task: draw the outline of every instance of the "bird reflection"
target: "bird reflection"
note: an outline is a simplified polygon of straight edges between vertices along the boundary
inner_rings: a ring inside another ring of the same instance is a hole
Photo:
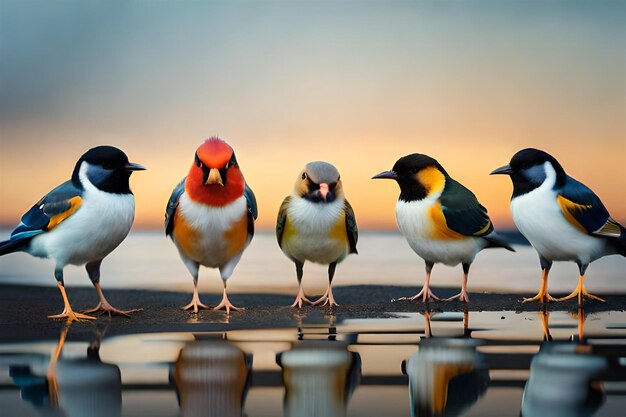
[[[584,417],[593,415],[604,402],[604,391],[601,384],[592,382],[592,378],[607,367],[606,360],[601,357],[589,354],[589,347],[572,343],[552,343],[543,343],[541,349],[532,360],[530,368],[530,376],[526,384],[522,401],[522,417]]]
[[[174,368],[174,380],[179,398],[181,410],[184,417],[200,416],[205,417],[243,417],[243,409],[250,379],[252,364],[252,355],[247,355],[233,344],[221,339],[210,339],[208,340],[197,340],[184,347],[180,352]]]
[[[403,365],[405,373],[409,376],[409,387],[411,407],[411,416],[427,416],[431,417],[442,416],[456,416],[460,415],[478,400],[486,390],[489,383],[489,376],[487,367],[481,354],[476,351],[477,341],[470,339],[440,338],[421,339],[419,350],[412,355]]]
[[[276,362],[282,367],[282,376],[285,387],[284,408],[284,416],[289,417],[337,417],[346,416],[348,402],[352,394],[360,382],[361,368],[361,359],[358,353],[347,351],[347,345],[332,341],[305,341],[299,342],[291,350],[277,354]]]
[[[121,416],[122,394],[121,374],[119,368],[115,365],[104,363],[100,360],[99,353],[103,332],[97,331],[95,340],[88,347],[86,357],[70,358],[63,358],[62,353],[68,333],[68,327],[63,327],[55,351],[51,357],[45,376],[41,375],[31,366],[12,366],[10,372],[14,382],[22,391],[22,398],[32,404],[40,416],[59,416],[72,417],[76,416],[93,417],[103,416],[112,417]]]
[[[573,318],[577,320],[577,336],[579,341],[583,341],[585,339],[584,332],[586,317],[586,315],[583,307],[579,306],[576,312],[570,312],[569,315]],[[542,325],[543,337],[544,342],[548,341],[552,341],[552,336],[550,332],[549,326],[550,312],[545,308],[539,312]],[[572,335],[571,339],[574,340],[575,336]]]
[[[122,406],[122,390],[121,373],[118,366],[101,361],[99,353],[101,345],[102,333],[98,332],[95,339],[88,348],[86,357],[68,359],[61,357],[54,365],[54,377],[51,382],[51,394],[58,399],[59,408],[63,410],[67,417],[81,416],[86,417],[112,417],[121,416]],[[57,393],[52,392],[53,388]]]

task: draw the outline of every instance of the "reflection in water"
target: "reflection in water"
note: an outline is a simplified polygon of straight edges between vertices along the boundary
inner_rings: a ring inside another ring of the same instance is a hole
[[[174,367],[174,379],[183,416],[188,417],[198,416],[207,417],[241,417],[249,384],[252,361],[252,356],[246,354],[238,348],[225,340],[198,340],[189,344],[181,350]]]
[[[90,417],[115,417],[121,415],[122,407],[122,387],[120,370],[118,366],[102,362],[99,355],[100,343],[100,336],[88,348],[86,358],[72,359],[60,358],[55,366],[56,385],[59,406],[65,413],[67,417],[81,416]]]
[[[17,366],[11,367],[11,375],[15,384],[22,388],[22,398],[32,404],[40,416],[59,416],[72,417],[76,416],[95,417],[115,417],[121,415],[122,407],[122,386],[120,369],[115,365],[104,363],[100,360],[99,353],[101,344],[102,332],[96,332],[96,338],[88,347],[86,357],[81,357],[68,359],[61,356],[69,328],[65,327],[62,331],[55,351],[50,360],[46,376],[40,376],[28,366]]]
[[[281,366],[283,381],[285,386],[284,413],[285,417],[337,417],[346,416],[348,402],[353,392],[359,384],[361,372],[361,360],[358,354],[347,350],[347,346],[338,342],[330,341],[306,341],[298,343],[292,350],[277,354],[277,363]]]
[[[525,387],[522,402],[522,417],[584,417],[593,415],[604,402],[604,393],[602,385],[590,382],[592,378],[607,367],[607,363],[604,358],[586,353],[588,347],[571,343],[566,344],[556,343],[544,343],[541,349],[531,362],[530,375]]]
[[[421,339],[419,349],[404,363],[405,371],[409,378],[409,388],[412,416],[458,416],[476,402],[481,395],[485,392],[489,383],[489,376],[487,367],[481,354],[476,351],[477,341],[469,339],[435,338]]]

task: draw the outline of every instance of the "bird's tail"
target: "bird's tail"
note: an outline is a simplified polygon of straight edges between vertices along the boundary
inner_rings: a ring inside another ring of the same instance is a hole
[[[31,239],[14,239],[12,240],[8,240],[0,243],[0,256],[15,252],[20,251],[26,250]]]
[[[515,252],[515,249],[510,245],[508,241],[501,236],[496,233],[497,232],[493,232],[485,236],[483,236],[489,243],[489,247],[501,247],[513,252]]]

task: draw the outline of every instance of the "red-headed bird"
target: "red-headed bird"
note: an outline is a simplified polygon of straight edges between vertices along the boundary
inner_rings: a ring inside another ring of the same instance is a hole
[[[200,302],[197,289],[199,265],[219,269],[224,288],[222,302],[214,310],[225,308],[227,313],[232,309],[237,311],[241,309],[232,305],[227,297],[226,282],[233,272],[245,249],[251,241],[254,233],[254,221],[257,217],[257,206],[254,194],[247,185],[238,164],[232,147],[218,137],[212,137],[204,142],[197,150],[188,175],[174,189],[167,205],[165,223],[166,235],[171,237],[179,252],[181,259],[193,277],[194,289],[192,301],[182,309],[198,312],[198,308],[210,308]]]

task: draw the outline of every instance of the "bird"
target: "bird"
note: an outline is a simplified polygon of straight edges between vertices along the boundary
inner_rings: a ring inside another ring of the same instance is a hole
[[[127,315],[139,309],[123,311],[110,306],[100,287],[100,267],[103,259],[117,247],[127,236],[133,223],[135,210],[134,196],[129,187],[129,179],[132,172],[147,169],[141,165],[129,162],[127,155],[120,149],[110,146],[97,146],[84,153],[76,163],[71,178],[48,193],[23,215],[20,223],[12,232],[9,240],[0,243],[0,256],[19,251],[26,252],[36,257],[51,258],[55,261],[54,275],[64,303],[64,311],[48,318],[66,318],[69,323],[80,319],[91,320],[96,318],[85,314],[102,310],[111,314]],[[82,313],[75,312],[70,305],[64,285],[63,270],[67,264],[84,265],[99,297],[99,302],[97,306]]]
[[[562,166],[554,157],[542,150],[531,148],[527,148],[515,153],[509,164],[493,170],[491,175],[509,175],[513,185],[513,190],[510,205],[514,223],[539,254],[542,273],[542,284],[537,295],[524,301],[539,301],[543,303],[551,301],[562,301],[577,297],[579,305],[583,305],[583,298],[605,301],[599,297],[588,293],[584,285],[585,273],[590,263],[604,256],[615,254],[626,256],[626,229],[612,218],[598,196],[588,187],[566,174]],[[577,287],[572,293],[562,298],[554,298],[548,292],[547,285],[549,272],[554,261],[575,261],[579,269],[579,278]]]
[[[197,313],[199,308],[204,309],[212,308],[200,302],[198,291],[198,274],[200,265],[212,268],[218,268],[223,282],[223,299],[213,310],[225,309],[228,315],[231,310],[238,311],[242,310],[230,302],[227,295],[226,284],[254,235],[254,223],[258,213],[255,195],[245,180],[232,147],[222,139],[214,136],[203,142],[197,149],[187,176],[175,187],[167,204],[165,218],[165,232],[172,240],[177,248],[182,261],[192,275],[194,288],[192,301],[182,308]]]
[[[284,254],[295,263],[298,283],[298,292],[295,300],[291,307],[302,307],[303,301],[313,305],[322,303],[331,307],[337,306],[332,291],[332,282],[337,264],[345,259],[348,254],[357,254],[358,229],[353,208],[345,197],[339,172],[332,164],[321,161],[308,162],[296,179],[292,193],[283,200],[277,217],[276,232],[277,241]],[[328,265],[328,286],[324,295],[314,302],[306,297],[302,286],[303,268],[305,261]]]
[[[403,157],[396,161],[391,171],[385,171],[375,175],[372,179],[391,179],[396,181],[400,188],[400,195],[396,207],[396,218],[399,229],[413,251],[425,260],[426,276],[423,289],[414,296],[401,298],[413,301],[422,297],[423,302],[440,299],[429,288],[432,268],[436,262],[450,266],[462,264],[463,274],[461,292],[446,301],[457,299],[462,302],[469,302],[467,291],[467,280],[470,267],[475,257],[482,249],[490,247],[502,247],[514,252],[512,247],[495,232],[487,212],[471,191],[453,179],[435,159],[423,154],[415,153]]]

